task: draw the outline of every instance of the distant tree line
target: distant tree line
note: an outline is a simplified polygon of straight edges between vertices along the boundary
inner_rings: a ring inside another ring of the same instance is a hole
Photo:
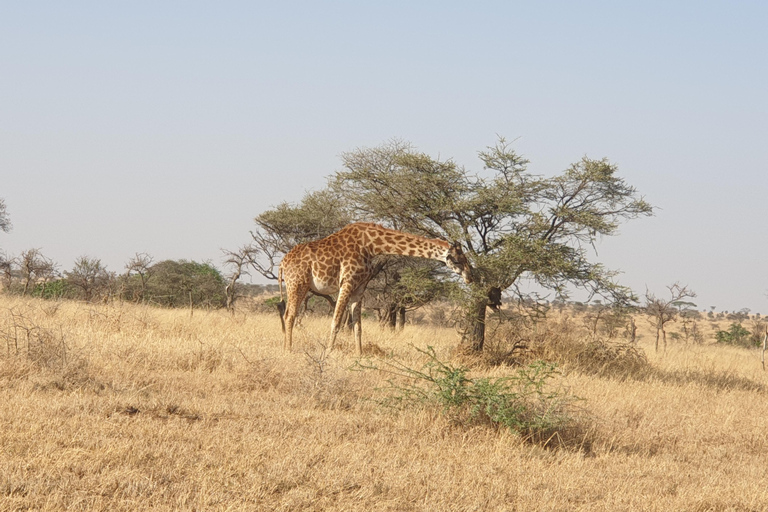
[[[221,308],[228,306],[227,295],[230,288],[237,290],[237,296],[254,295],[278,290],[276,285],[249,285],[230,280],[229,284],[221,271],[208,262],[198,262],[186,260],[165,260],[156,262],[147,254],[137,254],[128,261],[122,274],[110,271],[103,265],[100,259],[83,256],[77,259],[70,270],[61,271],[58,265],[36,248],[27,250],[14,257],[0,250],[0,287],[4,293],[48,299],[70,299],[94,302],[116,299],[168,307],[184,307]]]
[[[36,248],[29,249],[14,257],[0,249],[0,289],[4,293],[53,299],[72,299],[88,301],[104,301],[112,299],[126,300],[170,307],[180,307],[233,308],[236,297],[277,291],[277,285],[248,285],[239,282],[240,276],[248,274],[248,267],[254,264],[253,249],[247,246],[235,251],[224,251],[227,258],[224,264],[232,270],[226,277],[209,262],[199,262],[184,260],[164,260],[156,263],[151,256],[145,253],[138,253],[126,263],[122,275],[108,270],[98,258],[82,256],[76,260],[71,270],[60,271],[59,265]],[[9,232],[12,226],[4,199],[0,197],[0,232]]]
[[[59,266],[38,249],[30,249],[13,258],[0,251],[0,287],[3,293],[47,299],[67,299],[89,301],[121,300],[165,307],[232,308],[236,298],[277,293],[277,284],[248,284],[239,282],[239,278],[249,273],[249,249],[245,247],[235,251],[223,251],[227,257],[225,264],[231,271],[226,276],[210,263],[185,260],[166,260],[154,262],[152,257],[144,253],[138,253],[126,263],[124,273],[120,274],[107,270],[99,259],[84,256],[77,259],[70,270],[60,271]],[[667,287],[670,298],[662,298],[646,291],[645,304],[630,307],[595,300],[589,303],[559,299],[538,302],[529,298],[504,300],[529,309],[571,311],[579,315],[591,334],[613,338],[619,335],[633,341],[635,329],[632,313],[644,313],[657,332],[657,351],[660,338],[666,348],[666,328],[669,323],[680,320],[682,332],[671,332],[673,338],[695,343],[704,342],[698,324],[705,316],[695,309],[696,305],[685,300],[697,295],[688,288],[676,283]],[[388,309],[379,316],[382,325],[393,325],[401,310],[413,310],[434,300],[450,298],[451,286],[434,276],[431,262],[411,262],[397,258],[383,267],[368,292],[376,310],[384,305]],[[752,347],[761,345],[767,326],[760,314],[750,315],[749,309],[717,313],[712,308],[706,315],[709,320],[726,319],[732,322],[727,330],[716,330],[714,341],[723,344]],[[292,214],[302,213],[302,205],[290,209]],[[749,321],[749,329],[742,326]]]

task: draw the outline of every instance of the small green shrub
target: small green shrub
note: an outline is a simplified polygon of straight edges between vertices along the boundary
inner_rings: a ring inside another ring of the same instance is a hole
[[[263,303],[264,305],[269,307],[270,308],[274,308],[281,302],[281,298],[277,296],[264,299]]]
[[[727,331],[720,330],[715,335],[718,343],[722,343],[745,347],[751,347],[756,345],[752,338],[752,334],[740,324],[735,322],[732,323]]]
[[[48,299],[72,298],[75,294],[70,284],[65,279],[58,279],[49,283],[41,284],[36,285],[32,292],[32,296]]]
[[[496,378],[484,377],[471,378],[469,368],[450,364],[440,360],[431,346],[425,350],[417,349],[429,359],[420,369],[415,369],[396,359],[382,360],[380,364],[370,363],[359,363],[359,368],[383,371],[391,375],[385,398],[379,402],[384,405],[405,408],[420,405],[436,405],[456,421],[473,424],[482,423],[507,428],[529,439],[547,443],[573,427],[572,407],[577,398],[563,391],[551,389],[550,380],[559,374],[555,364],[538,361],[518,369],[511,375]]]

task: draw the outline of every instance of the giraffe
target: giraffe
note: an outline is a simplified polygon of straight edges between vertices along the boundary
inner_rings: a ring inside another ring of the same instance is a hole
[[[357,353],[362,355],[361,324],[361,301],[364,290],[375,272],[374,258],[378,255],[401,255],[442,261],[468,283],[472,283],[471,268],[458,243],[453,244],[437,239],[431,239],[390,229],[371,223],[352,223],[333,234],[319,240],[298,245],[286,254],[280,265],[278,279],[282,297],[282,284],[284,279],[286,288],[286,299],[284,317],[284,350],[291,350],[293,325],[301,303],[308,292],[327,295],[339,292],[333,316],[328,349],[332,350],[348,304],[353,321]]]

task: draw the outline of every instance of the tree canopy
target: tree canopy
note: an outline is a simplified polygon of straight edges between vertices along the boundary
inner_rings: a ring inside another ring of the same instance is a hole
[[[147,255],[139,254],[126,265],[127,273],[122,277],[121,288],[123,296],[130,300],[140,300],[168,307],[183,307],[191,305],[197,307],[216,308],[226,305],[225,288],[226,284],[219,270],[209,263],[203,263],[186,260],[165,260],[152,264],[152,258]]]
[[[375,148],[355,150],[342,155],[344,169],[335,173],[330,180],[330,188],[347,199],[346,207],[356,219],[383,222],[395,228],[462,243],[474,269],[475,282],[467,296],[465,339],[474,349],[483,349],[486,306],[498,307],[501,292],[515,286],[521,278],[529,279],[562,297],[567,295],[568,286],[574,286],[619,302],[635,300],[630,290],[614,282],[616,273],[589,259],[588,249],[601,236],[615,235],[622,221],[652,214],[652,207],[617,174],[618,168],[605,159],[597,160],[582,158],[559,175],[549,178],[533,174],[527,168],[529,162],[515,153],[504,138],[478,154],[485,168],[483,174],[474,174],[450,160],[440,161],[417,151],[409,144],[396,140]]]

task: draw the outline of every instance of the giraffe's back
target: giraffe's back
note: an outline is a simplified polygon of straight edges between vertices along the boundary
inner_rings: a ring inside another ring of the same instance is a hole
[[[307,283],[312,291],[323,294],[333,294],[339,291],[341,280],[368,270],[370,256],[365,248],[361,225],[353,224],[325,238],[307,243],[297,245],[284,257],[281,265],[286,283],[299,282]]]
[[[312,291],[327,295],[339,292],[340,258],[334,255],[325,244],[321,244],[325,239],[298,245],[291,250],[283,259],[280,266],[283,270],[283,276],[287,286],[305,283]]]

